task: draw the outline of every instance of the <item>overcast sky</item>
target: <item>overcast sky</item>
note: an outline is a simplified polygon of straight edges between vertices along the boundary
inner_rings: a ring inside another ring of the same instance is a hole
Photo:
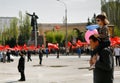
[[[64,5],[56,0],[0,0],[0,17],[18,17],[19,15],[19,11],[22,11],[25,15],[25,11],[28,11],[30,13],[36,12],[36,13],[39,17],[39,18],[38,22],[45,23],[62,23],[65,9]],[[60,0],[63,1],[67,4],[68,10],[68,22],[76,23],[85,22],[86,22],[88,17],[92,17],[94,13],[99,14],[100,12],[100,0]]]

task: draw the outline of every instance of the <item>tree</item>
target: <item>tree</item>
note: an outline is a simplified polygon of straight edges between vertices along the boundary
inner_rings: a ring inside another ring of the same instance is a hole
[[[65,33],[61,31],[50,31],[45,34],[46,36],[46,41],[49,43],[56,43],[61,44],[63,41],[65,37],[64,38],[65,34]],[[61,35],[61,33],[62,33],[62,34]]]
[[[79,29],[75,28],[72,30],[75,30],[77,34],[77,40],[85,41],[84,40],[83,31],[82,33]]]
[[[2,43],[2,29],[0,29],[0,46]]]
[[[17,43],[19,33],[18,32],[18,20],[19,19],[15,18],[11,21],[10,25],[10,29],[8,29],[8,33],[13,35],[9,38],[8,37],[8,41],[5,43],[8,44],[10,47],[14,47]],[[7,42],[8,42],[9,43],[7,43]]]
[[[114,35],[116,36],[120,36],[120,29],[117,27],[115,27],[114,30]]]
[[[10,47],[14,47],[16,45],[18,37],[18,19],[17,18],[13,18],[10,23],[10,27],[8,27],[4,26],[4,29],[1,33],[1,39],[2,37],[1,42],[3,45],[9,45]]]
[[[30,19],[28,15],[26,15],[23,17],[21,10],[19,13],[19,29],[20,33],[19,34],[18,43],[19,45],[23,45],[28,42],[29,38],[30,40],[31,32],[31,28],[32,30],[30,23]]]
[[[7,45],[11,46],[9,47],[14,47],[16,44],[23,45],[28,42],[29,38],[30,40],[31,33],[31,29],[30,20],[29,16],[25,15],[23,18],[22,13],[23,12],[19,12],[19,19],[17,18],[13,18],[10,23],[10,27],[8,27],[4,26],[4,29],[0,31],[0,35],[1,33],[0,38],[0,44]]]
[[[64,39],[64,34],[61,34],[61,32],[55,32],[55,41],[60,44]]]
[[[11,21],[10,25],[10,29],[8,30],[10,30],[10,34],[12,34],[12,37],[15,38],[16,41],[18,38],[19,33],[18,30],[18,20],[19,19],[15,18]],[[9,34],[9,31],[8,32]]]
[[[120,0],[111,0],[105,1],[107,0],[101,0],[101,3],[102,7],[101,8],[102,12],[105,12],[107,16],[109,21],[110,21],[110,23],[115,25],[115,29],[114,32],[115,30],[115,35],[118,36],[120,36],[119,32],[120,30]]]
[[[52,32],[47,32],[46,35],[46,41],[49,43],[56,43],[54,32],[50,31]]]
[[[120,0],[111,0],[105,1],[107,0],[101,0],[101,3],[102,7],[101,8],[102,12],[105,12],[110,22],[110,23],[116,25],[120,30],[120,22],[119,24],[120,20]]]

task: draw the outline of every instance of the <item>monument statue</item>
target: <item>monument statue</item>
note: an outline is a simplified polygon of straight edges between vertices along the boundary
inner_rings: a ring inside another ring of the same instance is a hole
[[[35,27],[37,32],[38,31],[38,27],[37,20],[39,18],[36,14],[35,16],[35,12],[33,12],[33,15],[28,13],[25,13],[30,16],[31,16],[31,25],[33,29],[31,30],[35,31]]]

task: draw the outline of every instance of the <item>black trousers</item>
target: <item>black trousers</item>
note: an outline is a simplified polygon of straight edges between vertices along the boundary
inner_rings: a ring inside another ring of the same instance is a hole
[[[10,62],[10,55],[8,55],[7,58],[7,62]]]
[[[46,54],[47,59],[48,58],[48,54]]]
[[[57,58],[59,58],[59,54],[57,54]]]
[[[29,56],[28,54],[28,60],[27,61],[29,61],[29,60],[32,61],[31,56],[32,55]]]
[[[21,78],[21,80],[25,80],[25,76],[24,72],[20,72],[21,76],[20,80]]]
[[[120,66],[120,56],[115,56],[116,62],[116,66]]]
[[[40,63],[39,63],[41,66],[42,62],[42,57],[40,57]]]

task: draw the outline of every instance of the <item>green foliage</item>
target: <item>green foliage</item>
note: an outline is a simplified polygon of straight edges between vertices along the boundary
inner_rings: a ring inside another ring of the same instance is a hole
[[[51,32],[47,32],[46,35],[46,41],[50,43],[56,43],[63,44],[63,40],[64,42],[66,39],[66,32],[64,31],[49,31]],[[72,37],[76,37],[74,38],[79,39],[82,41],[84,41],[84,34],[77,29],[78,30],[68,30],[68,34],[67,32],[68,36],[67,34],[67,41],[71,41]]]
[[[116,36],[120,36],[120,29],[117,27],[115,27],[114,30],[114,35]]]
[[[116,25],[119,29],[120,27],[120,0],[111,0],[105,1],[107,0],[101,0],[101,2],[102,8],[101,8],[103,12],[105,12],[106,13],[108,18],[110,22],[110,23]]]
[[[61,32],[55,32],[55,41],[60,44],[64,39],[64,34],[61,34]]]
[[[71,41],[72,36],[76,35],[75,34],[73,30],[68,30],[67,40],[70,41]],[[64,37],[66,38],[66,36]],[[66,40],[67,39],[65,39],[65,40]]]
[[[15,18],[11,20],[10,25],[10,27],[6,27],[5,25],[3,30],[0,30],[0,44],[6,45],[10,45],[8,46],[13,47],[17,44],[23,45],[23,44],[27,43],[30,38],[31,33],[31,29],[30,20],[29,16],[25,15],[23,18],[22,13],[21,11],[19,14],[19,17],[20,15],[19,19]],[[19,23],[19,27],[18,25]]]
[[[64,33],[55,31],[53,32],[52,30],[51,32],[47,32],[46,35],[46,40],[50,43],[61,43],[64,39]]]
[[[13,47],[17,44],[16,39],[14,36],[13,38],[11,38],[5,41],[5,44],[11,46],[9,47]]]
[[[77,40],[85,41],[84,40],[84,33],[79,30],[79,29],[76,28],[72,29],[76,32],[76,36]]]
[[[106,13],[109,20],[111,24],[114,24],[116,26],[114,30],[114,35],[116,36],[120,36],[120,0],[111,0],[105,1],[107,0],[101,0],[101,2],[102,8],[101,8],[103,12],[105,12]]]
[[[12,37],[10,38],[15,38],[17,41],[18,37],[18,34],[19,36],[18,31],[18,20],[19,19],[15,18],[11,21],[10,26],[10,28],[8,29],[10,32],[11,35],[12,33]]]
[[[2,44],[2,29],[0,29],[0,44]]]
[[[46,35],[46,41],[48,41],[50,43],[55,43],[56,42],[55,39],[54,32],[47,32]]]
[[[21,45],[25,45],[23,44],[27,43],[30,38],[31,32],[31,28],[32,30],[30,23],[30,19],[28,15],[25,15],[23,18],[22,12],[19,12],[19,19],[20,17],[19,22],[20,26],[19,27],[20,35],[19,33],[18,44]]]
[[[17,18],[13,18],[11,21],[10,26],[10,28],[9,28],[5,26],[4,27],[3,31],[1,31],[1,39],[0,37],[1,44],[6,45],[6,44],[11,46],[11,47],[15,46],[18,38],[18,19]]]

